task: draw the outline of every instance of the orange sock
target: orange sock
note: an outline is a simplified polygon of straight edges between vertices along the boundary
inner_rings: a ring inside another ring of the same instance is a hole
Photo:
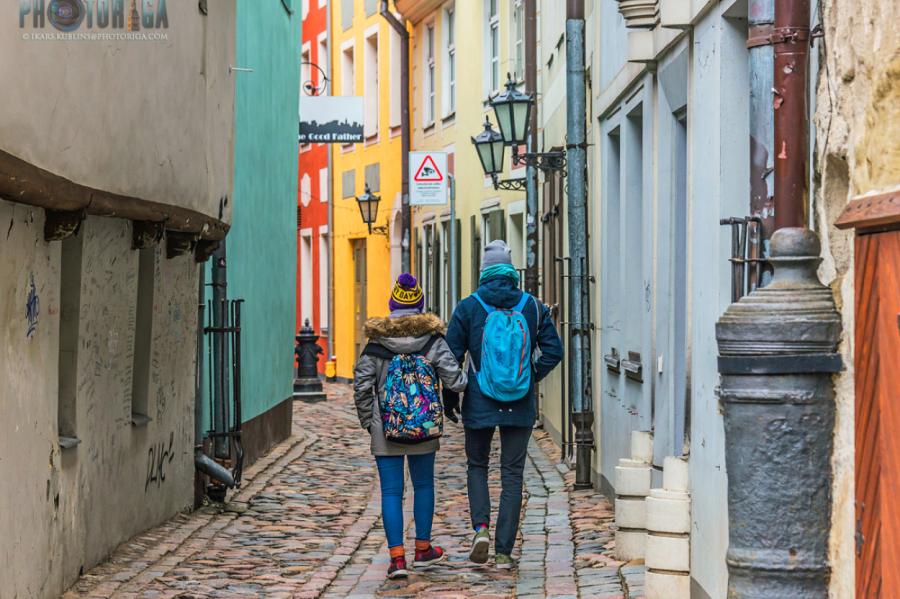
[[[405,552],[404,547],[405,546],[402,545],[398,546],[390,547],[389,550],[390,556],[392,559],[405,557]]]
[[[415,542],[415,549],[418,551],[424,551],[428,550],[431,546],[431,540],[418,540],[418,538]]]

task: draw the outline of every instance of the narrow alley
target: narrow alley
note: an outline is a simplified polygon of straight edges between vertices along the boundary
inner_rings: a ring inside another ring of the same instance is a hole
[[[559,464],[559,449],[539,430],[534,435],[525,472],[527,499],[523,508],[519,568],[511,571],[496,570],[491,563],[479,567],[467,561],[471,533],[465,489],[465,465],[461,428],[448,426],[436,470],[435,542],[448,550],[448,560],[425,571],[413,572],[407,580],[385,580],[388,556],[380,518],[378,477],[364,432],[359,429],[348,385],[327,385],[328,401],[310,404],[296,401],[293,414],[293,435],[245,472],[245,485],[222,506],[207,506],[187,515],[181,515],[122,544],[106,562],[85,573],[65,596],[69,599],[107,597],[267,597],[330,598],[397,597],[642,598],[643,566],[620,563],[613,556],[612,508],[602,495],[589,491],[571,491],[574,474]],[[411,490],[407,489],[407,522],[411,522]],[[495,510],[499,484],[492,484]],[[499,477],[495,466],[490,477]]]

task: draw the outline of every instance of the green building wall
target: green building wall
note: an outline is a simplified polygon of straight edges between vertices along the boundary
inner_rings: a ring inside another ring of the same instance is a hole
[[[235,71],[235,135],[232,227],[226,238],[228,299],[245,299],[242,309],[242,422],[248,422],[292,397],[296,259],[296,195],[298,171],[297,109],[299,98],[301,39],[300,0],[237,0],[236,67],[253,71]],[[205,429],[209,426],[209,413],[204,413]],[[206,281],[212,280],[208,269]],[[206,297],[212,292],[207,286]],[[207,399],[204,412],[209,410]]]

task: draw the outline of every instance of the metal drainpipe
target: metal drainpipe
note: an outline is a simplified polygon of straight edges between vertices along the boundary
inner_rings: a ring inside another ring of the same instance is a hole
[[[228,408],[229,380],[227,364],[228,347],[226,335],[222,334],[213,335],[213,370],[210,374],[213,379],[213,401],[214,411],[212,428],[218,434],[214,440],[214,454],[216,458],[225,459],[230,458],[230,450],[227,437],[223,434],[228,432]],[[212,275],[212,317],[213,327],[221,329],[226,326],[226,300],[227,296],[226,255],[226,243],[224,239],[213,254]]]
[[[806,223],[808,139],[807,83],[808,79],[810,0],[776,0],[773,37],[774,47],[774,133],[776,154],[775,161],[775,228],[803,227]]]
[[[590,328],[587,322],[589,315],[589,286],[587,240],[588,236],[587,215],[586,124],[585,39],[584,0],[567,0],[566,43],[567,73],[567,170],[568,188],[567,209],[569,229],[570,282],[570,359],[569,393],[572,399],[573,422],[575,426],[576,462],[576,477],[575,488],[589,488],[591,484],[593,437]]]
[[[538,256],[538,219],[539,209],[537,168],[528,165],[526,172],[526,253],[525,290],[536,297],[539,293]],[[536,55],[537,35],[537,13],[536,0],[525,0],[525,83],[526,93],[535,95],[534,109],[531,111],[529,127],[530,133],[527,143],[527,152],[537,152],[537,111],[539,105],[537,101],[537,59]]]
[[[334,252],[334,186],[335,174],[333,170],[333,159],[332,146],[328,144],[327,149],[328,187],[328,208],[327,212],[328,232],[328,290],[328,317],[327,321],[328,333],[326,340],[326,361],[331,359],[334,352],[334,306],[333,302],[335,286]],[[331,58],[332,54],[332,20],[330,16],[331,5],[326,5],[327,14],[326,23],[326,32],[327,72],[329,79],[329,84],[334,84],[331,80],[333,73]],[[326,86],[326,93],[330,94],[334,91]]]
[[[410,252],[412,243],[411,236],[412,218],[409,200],[409,168],[408,164],[411,145],[410,111],[409,104],[410,85],[409,80],[409,33],[405,25],[390,11],[388,0],[382,0],[380,13],[401,38],[401,76],[400,80],[401,94],[401,165],[402,171],[401,202],[401,228],[402,232],[401,247],[401,272],[411,272]]]
[[[774,68],[774,49],[768,40],[774,23],[775,0],[750,0],[748,12],[749,18],[749,34],[748,38],[750,87],[750,192],[750,215],[762,217],[763,234],[761,238],[751,237],[749,244],[763,244],[756,256],[768,255],[768,241],[774,231],[774,147],[774,117],[772,99]],[[769,274],[763,274],[763,278],[770,278]]]

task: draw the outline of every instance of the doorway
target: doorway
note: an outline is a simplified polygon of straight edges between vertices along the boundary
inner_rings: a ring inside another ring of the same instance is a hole
[[[366,339],[364,327],[367,316],[366,294],[367,286],[367,255],[365,239],[353,240],[354,282],[354,304],[355,358],[360,355]]]

